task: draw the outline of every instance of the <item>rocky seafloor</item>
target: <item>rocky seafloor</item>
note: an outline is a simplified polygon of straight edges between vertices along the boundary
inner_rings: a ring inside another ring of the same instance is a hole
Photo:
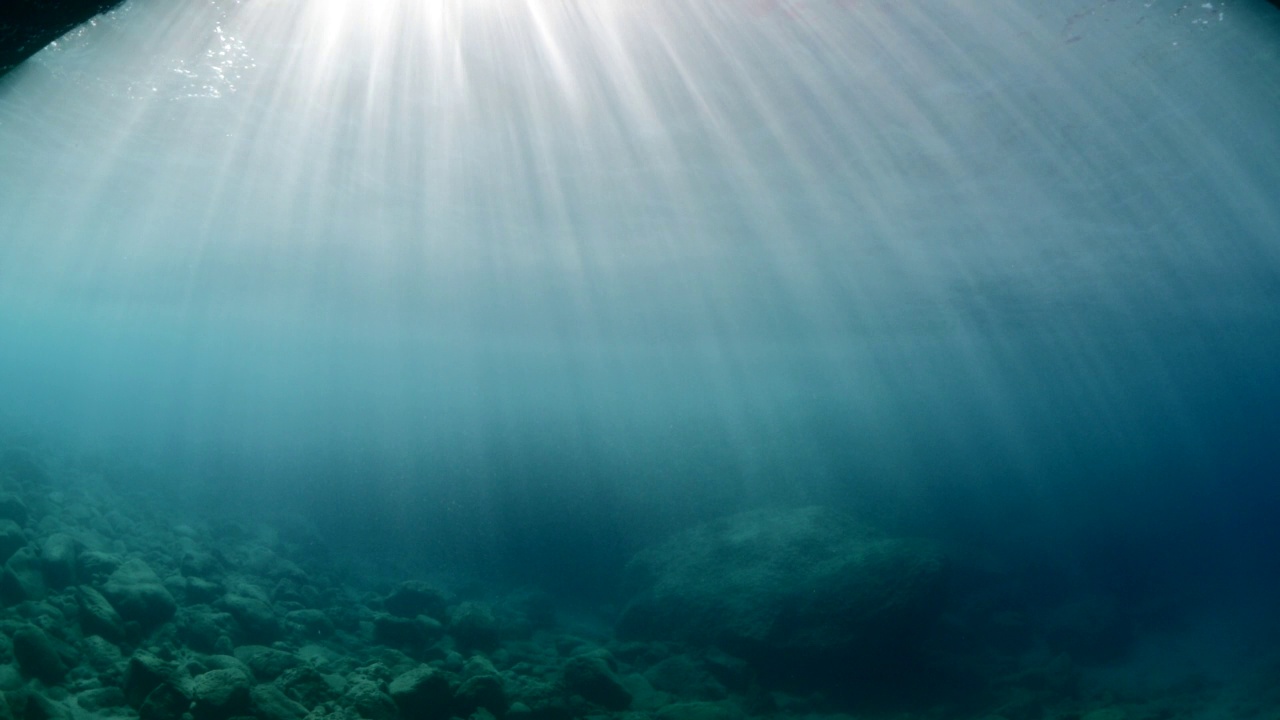
[[[1280,658],[1263,629],[1256,629],[1258,649],[1241,671],[1223,674],[1204,667],[1146,674],[1134,657],[1169,658],[1148,636],[1139,614],[1097,595],[1063,593],[1051,601],[1027,592],[1015,573],[980,569],[928,541],[884,535],[832,510],[813,508],[758,510],[690,528],[640,553],[629,563],[618,603],[583,614],[543,588],[455,587],[428,578],[359,572],[359,565],[339,560],[320,533],[237,519],[176,513],[159,497],[114,488],[88,467],[73,467],[27,449],[11,448],[0,454],[0,692],[0,718],[344,719],[741,720],[748,718],[971,718],[987,720],[1174,720],[1184,718],[1280,718]]]

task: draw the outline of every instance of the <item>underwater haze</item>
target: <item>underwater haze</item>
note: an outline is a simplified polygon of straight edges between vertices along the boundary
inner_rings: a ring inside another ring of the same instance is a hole
[[[949,558],[952,627],[936,647],[985,648],[986,625],[965,635],[985,581],[1017,575],[1031,626],[1060,598],[1105,598],[1108,617],[1126,617],[1097,666],[1134,659],[1155,633],[1244,618],[1240,636],[1280,638],[1280,364],[1280,11],[1262,1],[991,0],[963,3],[868,0],[211,0],[127,0],[0,79],[0,431],[53,467],[83,466],[116,489],[164,499],[175,517],[229,517],[283,525],[297,521],[397,582],[441,573],[550,592],[563,607],[585,605],[604,615],[629,602],[623,572],[633,555],[697,524],[748,512],[823,505],[897,536],[929,539]],[[1086,703],[1071,712],[1097,720],[1158,716],[1111,712]],[[1041,715],[996,704],[970,707],[1014,720]],[[1223,717],[1275,717],[1270,701],[1254,699],[1255,713]],[[1280,674],[1250,649],[1232,656]]]

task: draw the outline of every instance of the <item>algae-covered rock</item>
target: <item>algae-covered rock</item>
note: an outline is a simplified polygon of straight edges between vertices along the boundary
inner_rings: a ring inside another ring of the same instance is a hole
[[[124,560],[117,554],[93,550],[87,550],[80,553],[77,558],[77,576],[82,583],[100,587],[106,583],[108,578],[123,564]]]
[[[279,624],[275,613],[270,603],[261,597],[235,592],[226,595],[219,602],[219,606],[231,614],[241,628],[246,639],[255,642],[269,642],[277,637],[279,629]]]
[[[159,687],[166,685],[177,687],[182,686],[179,672],[175,664],[146,651],[138,651],[130,659],[125,672],[123,687],[128,704],[136,708],[143,704],[147,697]]]
[[[703,664],[688,655],[681,654],[672,656],[654,664],[643,673],[644,677],[654,689],[692,700],[719,700],[725,698],[727,694],[726,688],[713,678]]]
[[[192,608],[184,608],[180,613],[177,621],[179,637],[193,649],[203,652],[216,652],[220,641],[234,632],[237,626],[229,613],[215,611],[207,606],[199,606]]]
[[[71,536],[64,533],[54,533],[46,538],[42,544],[40,557],[45,579],[49,587],[57,589],[62,589],[74,583],[75,579],[77,548],[76,542]]]
[[[725,702],[688,702],[684,703],[674,703],[659,709],[655,716],[656,720],[742,720],[745,716],[741,709],[731,703]]]
[[[596,655],[581,655],[567,660],[562,670],[562,682],[566,690],[604,708],[617,711],[626,709],[632,703],[632,696],[604,658]]]
[[[246,664],[252,671],[254,677],[260,681],[272,681],[286,671],[299,666],[303,663],[296,655],[269,647],[251,645],[235,648],[234,655],[236,659]]]
[[[13,633],[13,653],[22,672],[29,677],[37,678],[47,683],[56,683],[66,675],[68,669],[58,652],[54,641],[40,628],[30,624],[24,624]]]
[[[453,706],[455,714],[462,716],[468,716],[480,709],[485,709],[498,716],[505,713],[510,704],[501,678],[495,674],[477,674],[469,677],[462,681],[455,694]]]
[[[23,547],[13,554],[5,564],[3,573],[0,577],[0,595],[7,604],[15,604],[25,601],[36,601],[44,598],[47,590],[37,553],[32,547]]]
[[[29,516],[29,512],[26,504],[18,494],[7,493],[0,493],[0,519],[8,519],[20,526],[26,525]]]
[[[575,716],[574,710],[564,695],[563,689],[551,683],[540,682],[535,680],[526,680],[520,687],[506,717],[511,720],[569,720]]]
[[[109,576],[102,589],[102,593],[124,620],[137,622],[144,627],[154,627],[170,619],[176,611],[178,605],[161,580],[146,562],[137,557],[125,561]]]
[[[271,684],[261,684],[252,688],[250,694],[253,717],[263,720],[301,720],[307,716],[309,710],[301,704],[288,697],[279,687]]]
[[[26,720],[73,720],[73,713],[61,702],[56,701],[42,693],[29,690],[18,693],[12,693],[6,698],[14,716]]]
[[[390,683],[389,690],[391,698],[405,715],[411,717],[432,718],[436,717],[445,718],[449,717],[454,695],[453,685],[448,674],[426,665],[422,665],[398,676]]]
[[[121,650],[113,643],[98,635],[90,635],[83,640],[79,646],[83,659],[87,665],[100,673],[105,673],[109,671],[115,671],[122,658]]]
[[[474,602],[462,602],[451,611],[448,631],[462,649],[473,650],[491,650],[498,645],[500,635],[497,622],[488,606]]]
[[[126,700],[123,690],[118,687],[104,687],[83,691],[76,696],[76,703],[83,711],[96,712],[113,708],[120,708],[126,706]]]
[[[373,621],[375,642],[391,647],[411,652],[422,650],[443,636],[444,630],[440,623],[425,615],[409,618],[380,613],[375,615]]]
[[[276,679],[275,684],[291,699],[308,708],[313,708],[322,703],[333,699],[338,694],[321,673],[312,667],[303,665],[285,671]]]
[[[446,618],[446,596],[439,591],[420,581],[408,581],[401,584],[384,599],[383,605],[387,612],[400,617],[411,618],[424,614],[441,621]]]
[[[189,603],[205,603],[210,602],[222,596],[225,592],[225,588],[219,583],[198,577],[186,578],[185,588],[186,598]]]
[[[125,637],[124,623],[120,615],[106,598],[96,590],[88,586],[80,586],[77,592],[80,612],[79,616],[81,627],[86,635],[99,635],[111,641],[120,641]]]
[[[360,680],[351,685],[344,696],[344,701],[362,717],[368,720],[390,720],[397,716],[397,707],[391,698],[379,688],[378,684],[370,680]]]
[[[191,578],[201,578],[205,580],[213,580],[221,577],[224,571],[224,564],[219,557],[213,553],[196,548],[188,548],[183,554],[179,563],[179,570],[184,577]]]
[[[753,511],[696,527],[638,555],[627,568],[635,595],[620,620],[619,631],[624,637],[675,640],[718,646],[749,658],[785,663],[792,659],[839,658],[842,662],[875,663],[907,649],[939,613],[945,578],[945,559],[927,543],[886,537],[861,526],[840,513],[820,508]]]
[[[332,621],[323,611],[311,608],[289,611],[285,617],[286,626],[292,634],[306,638],[315,639],[327,637],[333,634],[335,629]]]
[[[178,718],[182,718],[191,705],[191,699],[189,695],[183,688],[168,684],[163,684],[158,686],[147,695],[138,708],[138,714],[141,720],[174,720]]]
[[[5,563],[18,550],[27,544],[27,539],[20,525],[11,518],[0,519],[0,563]]]
[[[248,711],[249,707],[251,682],[248,676],[238,669],[228,668],[212,670],[194,677],[191,687],[193,716],[199,720],[222,720]]]

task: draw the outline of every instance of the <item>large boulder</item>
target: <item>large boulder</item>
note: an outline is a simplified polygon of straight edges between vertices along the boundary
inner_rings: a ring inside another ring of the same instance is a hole
[[[35,601],[43,599],[46,594],[46,587],[38,555],[33,547],[27,546],[14,553],[5,564],[0,579],[0,599],[9,604],[15,604],[28,600]]]
[[[135,557],[124,562],[109,576],[102,589],[103,595],[126,621],[135,621],[146,627],[151,627],[164,623],[172,617],[176,610],[176,602],[163,583],[147,563]]]
[[[426,665],[421,665],[396,677],[389,685],[389,695],[405,717],[422,718],[448,718],[454,698],[454,687],[448,674]]]
[[[54,533],[45,539],[41,547],[41,553],[40,557],[47,585],[51,588],[61,589],[73,584],[75,578],[77,547],[77,543],[71,536],[64,533]]]
[[[628,565],[628,579],[635,594],[621,618],[619,632],[623,637],[676,640],[720,647],[753,661],[783,664],[808,661],[876,664],[908,650],[939,613],[945,575],[945,559],[926,542],[886,537],[833,510],[812,507],[753,511],[701,525],[641,553]]]
[[[0,563],[6,562],[12,555],[28,543],[20,525],[10,518],[0,518]]]
[[[256,588],[241,586],[240,590],[226,594],[217,604],[234,618],[242,630],[243,640],[250,642],[268,642],[274,640],[279,630],[279,623],[274,609],[264,596],[255,592]]]
[[[35,625],[24,624],[15,631],[12,638],[13,654],[24,675],[40,679],[48,683],[56,683],[66,675],[68,668],[58,652],[55,644],[51,638]]]
[[[425,614],[438,620],[446,620],[446,608],[447,600],[443,593],[420,581],[407,581],[398,586],[384,601],[384,606],[387,612],[396,616],[410,618]]]
[[[199,720],[221,720],[242,714],[249,709],[250,699],[251,679],[239,669],[227,668],[212,670],[194,678],[192,685],[192,714]]]
[[[85,635],[97,635],[117,643],[125,638],[124,620],[106,598],[96,590],[86,585],[79,588],[80,623]]]
[[[632,694],[626,688],[603,657],[595,655],[582,655],[568,659],[562,669],[562,683],[567,692],[581,697],[590,702],[612,711],[626,710],[632,702]]]

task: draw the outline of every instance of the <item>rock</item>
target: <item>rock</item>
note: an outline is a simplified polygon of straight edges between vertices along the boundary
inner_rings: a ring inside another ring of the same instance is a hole
[[[112,708],[118,708],[126,706],[126,700],[122,689],[117,687],[104,687],[83,691],[76,696],[76,703],[82,709],[91,713]]]
[[[125,672],[123,688],[128,705],[139,708],[149,696],[161,685],[180,686],[179,675],[175,665],[160,658],[150,652],[138,651],[130,659]]]
[[[221,584],[201,578],[195,577],[186,579],[186,595],[189,603],[205,603],[210,602],[222,596],[226,590]]]
[[[389,692],[392,699],[405,716],[417,718],[450,718],[452,704],[454,696],[453,687],[448,674],[427,665],[423,665],[397,676],[390,684]]]
[[[302,662],[296,655],[264,646],[249,645],[236,648],[234,652],[235,658],[246,664],[252,671],[254,677],[260,681],[266,682],[274,680],[287,670],[301,666]]]
[[[571,658],[565,662],[562,672],[562,683],[566,690],[608,710],[618,711],[623,710],[630,706],[633,697],[603,658],[596,655],[583,655]]]
[[[180,613],[178,623],[179,635],[190,647],[201,652],[214,652],[218,647],[219,641],[234,631],[236,624],[230,614],[215,611],[207,606],[201,606],[197,608],[187,608]]]
[[[26,624],[17,629],[13,636],[13,653],[22,672],[26,675],[53,684],[61,680],[66,674],[68,669],[58,652],[53,640],[41,629],[31,624]]]
[[[29,513],[25,502],[17,495],[13,493],[0,493],[0,519],[8,519],[20,526],[25,526],[29,517]]]
[[[147,563],[137,557],[123,562],[108,578],[102,589],[102,593],[124,620],[137,622],[145,628],[155,627],[169,620],[175,613],[177,606],[173,598],[160,579]]]
[[[331,620],[323,611],[315,609],[293,610],[286,614],[285,621],[289,630],[296,635],[302,636],[308,639],[316,639],[328,637],[334,633],[334,626]]]
[[[12,519],[5,518],[0,520],[0,563],[6,562],[18,550],[28,543],[20,525]]]
[[[9,693],[19,691],[27,682],[14,663],[6,663],[0,666],[0,696]],[[11,654],[11,643],[5,648],[6,654]],[[0,639],[8,640],[5,636],[0,635]]]
[[[284,671],[274,683],[284,692],[286,696],[298,702],[305,707],[311,708],[333,699],[337,693],[317,670],[306,665]]]
[[[620,620],[619,633],[626,638],[667,639],[720,647],[755,662],[780,666],[801,662],[835,665],[871,666],[909,654],[915,643],[938,616],[945,583],[945,564],[941,555],[924,542],[887,538],[865,529],[840,513],[820,508],[753,511],[697,527],[638,555],[628,567],[629,580],[636,593]]]
[[[468,716],[483,708],[498,716],[504,715],[510,705],[501,678],[495,674],[480,674],[469,677],[462,682],[455,695],[453,707],[455,715]]]
[[[709,673],[721,684],[728,689],[741,694],[746,694],[754,679],[750,666],[742,659],[713,648],[705,652],[702,657],[702,663]]]
[[[195,677],[192,684],[192,714],[198,720],[222,720],[248,711],[250,698],[250,678],[240,670],[227,668],[208,671]]]
[[[73,720],[73,715],[69,709],[60,702],[56,702],[43,694],[38,692],[27,692],[21,717],[25,720]]]
[[[181,574],[188,579],[202,579],[210,581],[220,578],[223,574],[224,565],[220,559],[212,553],[196,549],[188,549],[181,557],[179,567]]]
[[[439,621],[446,620],[446,598],[442,593],[419,581],[409,581],[403,583],[384,599],[383,606],[388,613],[399,617],[410,618],[425,614]]]
[[[279,687],[269,684],[263,684],[253,687],[250,694],[254,717],[260,720],[302,720],[308,715],[308,709],[299,703],[289,698]]]
[[[1084,714],[1080,720],[1128,720],[1129,714],[1119,707],[1106,708],[1093,710]]]
[[[380,690],[377,684],[369,680],[361,680],[352,684],[344,697],[347,703],[359,713],[360,717],[369,720],[391,720],[396,717],[397,711],[396,705],[391,698]]]
[[[15,604],[25,601],[38,601],[46,596],[46,587],[38,558],[34,549],[30,547],[24,547],[12,555],[5,564],[3,573],[0,577],[0,595],[7,604]]]
[[[45,539],[41,547],[41,561],[45,579],[48,586],[55,589],[62,589],[74,583],[75,579],[77,548],[76,542],[71,536],[64,533],[54,533]]]
[[[642,674],[653,688],[683,698],[693,700],[721,700],[727,696],[726,689],[712,677],[703,665],[687,655],[674,655],[653,665]]]
[[[291,578],[284,578],[277,583],[272,592],[272,599],[278,603],[290,603],[309,608],[320,602],[321,594],[315,587]]]
[[[448,632],[462,649],[487,651],[497,647],[499,640],[499,633],[496,621],[490,609],[485,605],[473,602],[463,602],[454,608],[451,614]]]
[[[0,26],[6,30],[0,37],[0,77],[30,56],[78,25],[119,4],[123,0],[61,0],[57,2],[44,2],[36,4],[4,5],[0,13]]]
[[[121,650],[114,644],[98,635],[90,635],[81,642],[79,648],[86,663],[101,674],[111,670],[113,674],[118,673],[118,666],[122,658]]]
[[[688,702],[684,703],[674,703],[660,709],[655,716],[656,720],[743,720],[744,714],[741,709],[730,703],[726,702],[713,703],[709,702]]]
[[[79,615],[81,627],[85,635],[99,635],[108,640],[115,642],[123,640],[125,636],[124,623],[120,615],[105,597],[95,589],[86,585],[79,587],[78,595],[80,611]]]
[[[123,563],[123,559],[117,555],[98,551],[90,551],[86,550],[78,555],[77,562],[78,578],[84,583],[99,587],[105,584],[107,580]]]
[[[168,684],[163,684],[158,686],[147,695],[138,708],[138,713],[140,720],[175,720],[186,716],[186,711],[191,707],[191,698],[179,687]]]
[[[520,689],[516,700],[508,710],[506,720],[571,720],[575,714],[560,689],[551,684],[534,681],[526,681]]]
[[[436,620],[424,615],[413,618],[405,618],[378,612],[374,617],[374,641],[387,646],[411,652],[420,652],[444,635],[444,629]]]
[[[240,626],[246,639],[252,642],[269,642],[278,635],[279,625],[274,611],[269,603],[259,598],[230,592],[219,601],[219,606],[231,614]]]

